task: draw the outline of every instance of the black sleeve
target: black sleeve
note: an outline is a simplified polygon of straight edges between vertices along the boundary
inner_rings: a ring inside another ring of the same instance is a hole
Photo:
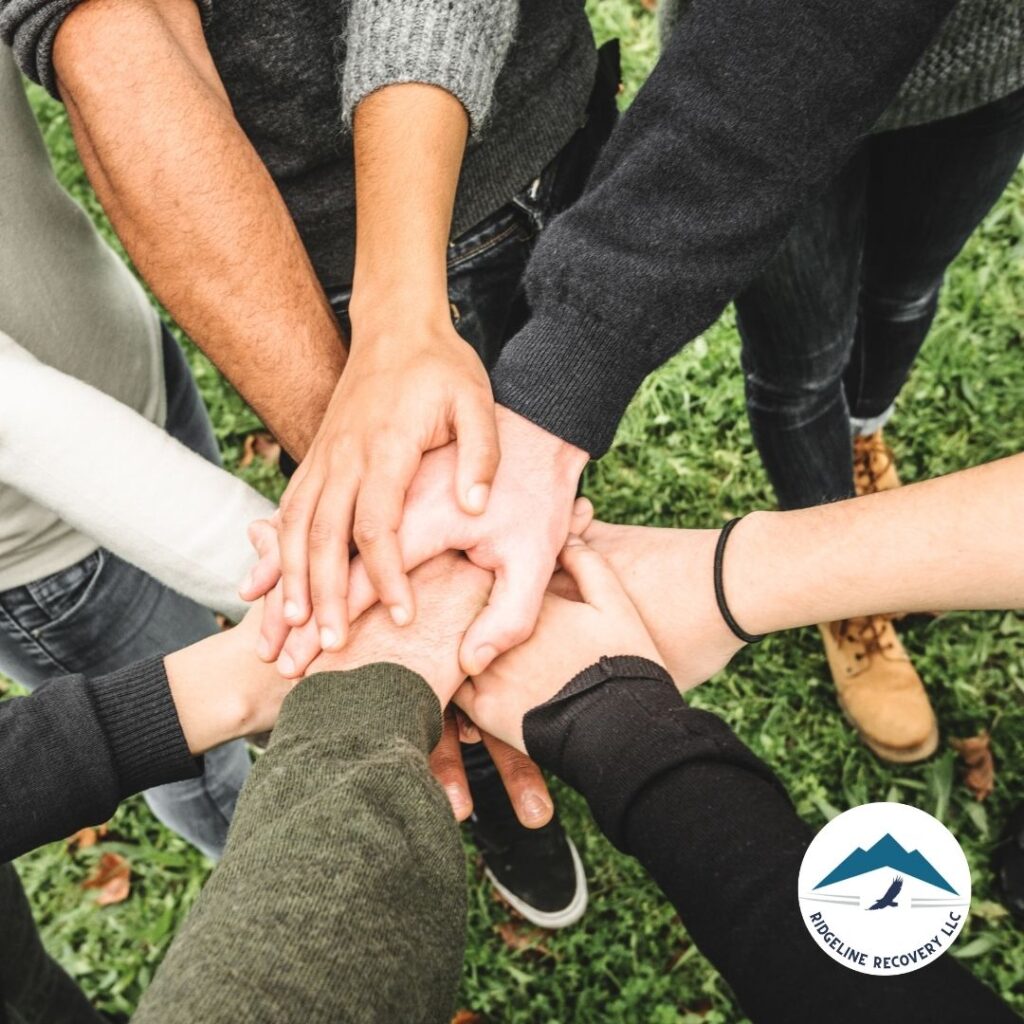
[[[161,659],[155,659],[91,680],[76,675],[49,681],[29,696],[0,702],[0,864],[12,859],[44,843],[64,838],[81,828],[108,820],[122,799],[152,786],[199,776],[202,762],[191,756],[183,735]]]
[[[938,1021],[1011,1022],[1019,1019],[992,993],[948,955],[924,970],[898,977],[871,977],[856,973],[831,960],[814,943],[803,924],[796,895],[799,864],[813,833],[798,817],[776,776],[715,715],[687,707],[664,669],[639,658],[611,658],[581,673],[552,700],[528,713],[523,725],[529,755],[583,793],[600,827],[617,846],[640,861],[678,911],[694,941],[732,987],[747,1014],[755,1021],[785,1024],[862,1024],[867,1021],[933,1024]]]
[[[540,239],[526,275],[531,321],[506,346],[491,376],[497,401],[596,457],[606,452],[627,404],[643,378],[715,320],[725,306],[775,253],[800,211],[839,169],[855,143],[879,118],[953,6],[953,0],[694,0],[675,28],[661,60],[612,135],[579,202],[554,221]]]

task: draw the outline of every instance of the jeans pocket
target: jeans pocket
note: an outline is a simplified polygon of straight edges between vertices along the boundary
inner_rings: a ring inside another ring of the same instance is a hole
[[[36,637],[43,637],[52,631],[66,626],[89,602],[100,581],[108,557],[106,552],[100,549],[71,567],[26,585],[25,590],[31,598],[39,613],[31,627],[31,634]]]

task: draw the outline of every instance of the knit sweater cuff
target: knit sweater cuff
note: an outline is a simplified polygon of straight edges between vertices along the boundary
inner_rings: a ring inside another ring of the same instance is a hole
[[[432,750],[440,738],[442,726],[441,709],[437,697],[420,675],[400,665],[388,663],[374,663],[350,671],[320,673],[307,677],[286,697],[270,745],[314,739],[330,745],[335,756],[352,759],[390,748],[397,742],[409,743],[424,754]]]
[[[110,748],[121,792],[121,799],[154,786],[196,777],[202,773],[202,760],[192,756],[184,736],[168,682],[162,659],[156,658],[88,681],[87,685],[99,720]]]
[[[60,99],[52,56],[55,37],[65,19],[84,0],[10,0],[0,6],[0,40],[11,47],[20,70],[30,79],[41,85],[56,99]],[[212,12],[214,0],[195,0],[205,23]]]
[[[610,448],[621,418],[640,384],[656,363],[649,365],[634,351],[624,355],[631,342],[606,325],[566,306],[540,310],[506,346],[491,374],[495,401],[598,459]]]
[[[355,108],[368,94],[388,85],[413,82],[435,85],[455,96],[468,112],[471,133],[477,136],[486,120],[491,104],[495,83],[515,33],[519,3],[512,0],[458,0],[444,3],[437,0],[354,0],[349,17],[342,95],[342,113],[345,124],[350,126]]]
[[[738,739],[726,723],[713,714],[686,705],[665,668],[641,657],[606,657],[577,675],[552,699],[527,713],[522,724],[528,753],[542,767],[555,773],[585,797],[597,822],[612,842],[629,853],[625,840],[627,817],[646,788],[667,773],[688,764],[711,761],[737,764],[778,786],[770,770]]]

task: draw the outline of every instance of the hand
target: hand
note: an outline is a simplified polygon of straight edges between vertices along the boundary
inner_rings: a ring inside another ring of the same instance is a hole
[[[445,791],[457,820],[465,821],[473,810],[472,798],[462,758],[461,742],[483,741],[498,771],[520,823],[526,828],[540,828],[551,820],[555,810],[542,773],[531,759],[519,751],[488,734],[476,731],[470,736],[457,720],[454,709],[449,707],[445,717],[445,727],[440,741],[430,756],[430,766],[432,773]]]
[[[453,497],[460,514],[470,519],[484,512],[500,456],[489,379],[476,353],[452,328],[446,305],[438,317],[385,328],[355,320],[351,356],[311,447],[282,498],[280,513],[280,567],[283,586],[283,617],[288,626],[300,626],[314,617],[323,650],[339,650],[344,644],[349,620],[345,609],[350,542],[358,546],[368,577],[397,624],[403,625],[413,620],[416,610],[397,537],[407,490],[425,452],[456,442]],[[267,592],[256,577],[241,592],[246,600]],[[269,622],[264,634],[268,642],[281,631]]]
[[[396,626],[382,605],[377,605],[353,623],[348,643],[343,651],[322,653],[310,667],[310,672],[343,671],[378,662],[397,663],[419,674],[431,686],[443,709],[465,677],[459,665],[458,650],[465,630],[486,602],[493,577],[454,552],[445,552],[417,568],[412,575],[420,597],[420,611],[413,623],[403,628]]]
[[[583,533],[586,542],[608,560],[641,616],[679,689],[684,691],[704,682],[723,668],[743,645],[728,629],[718,609],[713,586],[713,558],[719,531],[625,526],[595,521]],[[554,585],[557,591],[566,581],[555,578]]]
[[[547,593],[535,632],[529,640],[496,660],[484,673],[475,676],[455,693],[454,701],[478,727],[525,753],[522,724],[525,714],[557,694],[573,677],[605,656],[632,655],[663,663],[653,639],[608,562],[593,548],[577,537],[571,537],[559,556],[561,565],[578,589],[582,602]]]
[[[409,490],[398,538],[406,571],[448,549],[463,550],[475,564],[496,574],[489,604],[468,630],[459,655],[468,675],[483,670],[495,656],[530,636],[559,551],[571,529],[583,529],[593,513],[588,503],[583,503],[587,518],[574,523],[574,497],[587,455],[499,405],[497,419],[502,457],[486,512],[480,516],[465,515],[455,500],[457,460],[454,444],[426,454]],[[308,625],[290,633],[277,665],[284,675],[300,674],[321,649],[316,630]],[[276,544],[272,525],[257,523],[249,533],[261,557],[251,577],[263,589],[276,578]],[[377,600],[375,588],[360,560],[353,564],[349,597],[349,617],[354,619]],[[270,601],[264,620],[261,657],[276,657],[288,632],[287,624],[272,617]]]
[[[189,750],[196,756],[233,739],[269,731],[276,722],[283,700],[295,685],[295,680],[282,678],[273,665],[266,665],[253,652],[263,608],[260,602],[251,608],[240,624],[165,657],[164,664],[172,697]]]

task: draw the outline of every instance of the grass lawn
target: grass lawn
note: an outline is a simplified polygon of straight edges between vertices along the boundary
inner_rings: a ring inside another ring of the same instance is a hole
[[[973,871],[974,910],[954,954],[1024,1013],[1024,939],[997,901],[988,860],[1008,810],[1024,793],[1024,616],[1009,614],[955,614],[903,629],[905,640],[931,692],[943,728],[944,744],[929,763],[900,769],[883,766],[861,746],[839,715],[821,649],[813,630],[772,637],[693,695],[694,702],[720,713],[782,775],[801,814],[816,828],[843,808],[873,800],[903,800],[933,812],[949,825],[966,849]],[[563,933],[539,936],[515,925],[484,883],[469,847],[470,933],[460,1004],[484,1022],[515,1024],[737,1024],[744,1019],[727,987],[691,943],[682,925],[640,870],[599,836],[580,798],[558,788],[559,807],[588,867],[591,907],[581,925]],[[1024,435],[1024,174],[1020,174],[951,270],[935,329],[900,403],[891,433],[905,480],[925,478],[1016,452]],[[735,514],[773,503],[746,424],[733,317],[730,313],[646,383],[623,423],[614,451],[588,470],[587,488],[602,517],[646,524],[713,526]],[[132,894],[126,902],[100,910],[80,885],[99,855],[95,848],[71,854],[59,843],[26,856],[18,864],[48,945],[104,1011],[130,1013],[211,867],[200,855],[157,823],[138,797],[118,810],[106,848],[125,854],[133,865]],[[599,39],[616,34],[623,40],[629,99],[656,56],[654,18],[638,0],[589,0]],[[216,427],[227,466],[238,469],[244,438],[259,422],[205,359],[190,347],[190,357]],[[74,153],[63,110],[34,89],[32,96],[62,181],[110,234]],[[983,804],[971,799],[947,738],[971,735],[989,729],[997,764],[996,792]],[[272,496],[281,488],[277,473],[258,461],[239,473]]]

